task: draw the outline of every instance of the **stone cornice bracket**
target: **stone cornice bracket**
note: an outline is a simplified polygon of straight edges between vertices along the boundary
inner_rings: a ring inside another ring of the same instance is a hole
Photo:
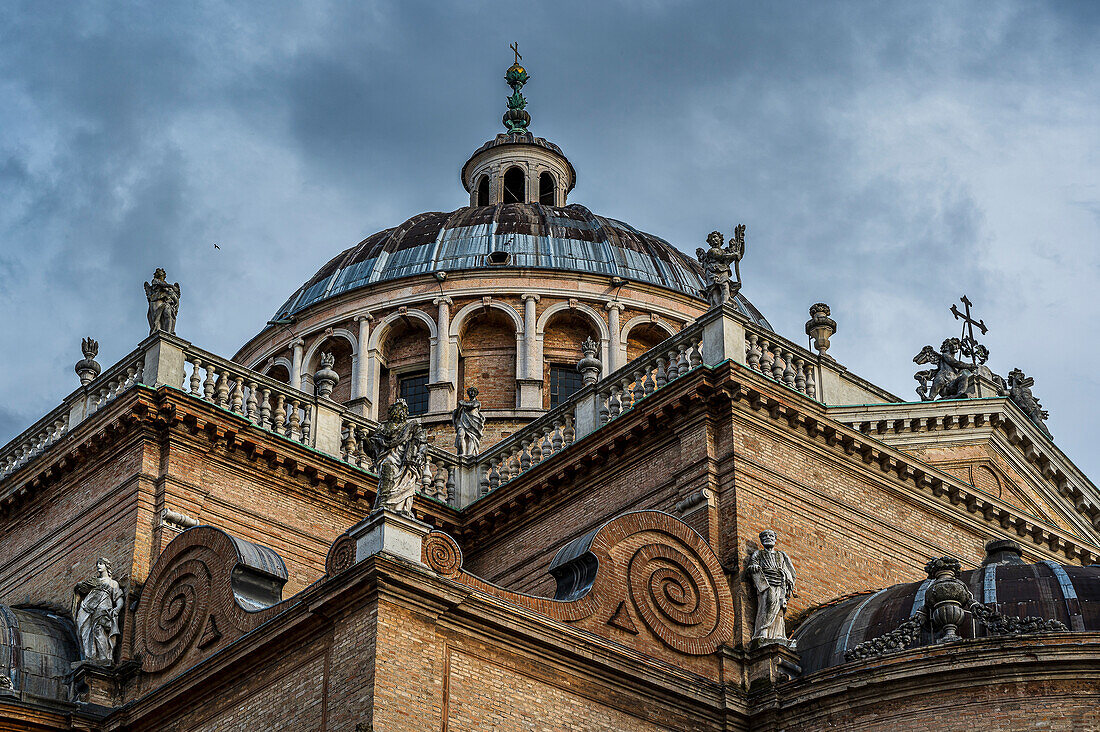
[[[702,507],[707,506],[713,497],[713,492],[709,489],[704,488],[689,495],[675,504],[675,510],[682,516],[689,514]]]

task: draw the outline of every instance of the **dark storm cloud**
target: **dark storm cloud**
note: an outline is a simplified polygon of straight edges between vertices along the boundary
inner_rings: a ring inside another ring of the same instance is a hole
[[[1100,473],[1087,433],[1100,389],[1089,376],[1100,350],[1091,336],[1091,298],[1100,283],[1100,184],[1097,135],[1100,10],[1096,3],[652,3],[402,3],[7,5],[0,15],[0,332],[8,351],[0,379],[0,441],[16,433],[72,389],[80,336],[99,336],[105,366],[129,351],[145,332],[142,282],[159,265],[184,287],[180,334],[227,357],[259,328],[290,292],[340,249],[423,210],[451,210],[464,204],[457,172],[468,154],[500,129],[510,42],[517,39],[533,78],[526,92],[534,130],[562,146],[579,172],[572,200],[662,236],[690,253],[709,230],[748,223],[745,292],[783,334],[799,342],[809,303],[827,300],[841,326],[832,352],[849,367],[907,399],[913,397],[913,353],[957,330],[945,308],[966,292],[993,328],[987,340],[998,372],[1020,366],[1035,377],[1060,445],[1089,472]]]

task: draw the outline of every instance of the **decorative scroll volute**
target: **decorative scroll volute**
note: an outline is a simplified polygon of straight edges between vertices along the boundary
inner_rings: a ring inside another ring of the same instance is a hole
[[[719,561],[703,538],[675,517],[658,511],[639,511],[618,516],[598,529],[562,547],[549,568],[559,583],[555,601],[503,590],[461,570],[462,552],[452,538],[440,532],[431,532],[423,544],[423,560],[429,567],[453,580],[616,641],[646,649],[649,633],[678,655],[697,656],[711,655],[734,638],[733,598]]]
[[[257,627],[277,611],[282,587],[287,578],[285,564],[272,550],[234,538],[218,528],[199,526],[184,531],[167,546],[158,559],[144,587],[136,615],[136,648],[144,672],[157,673],[169,669],[185,658],[193,660],[209,655]],[[234,587],[234,569],[240,586]]]
[[[339,536],[331,546],[326,557],[325,570],[328,576],[336,575],[348,569],[355,563],[356,549],[356,542],[349,534],[345,533]]]

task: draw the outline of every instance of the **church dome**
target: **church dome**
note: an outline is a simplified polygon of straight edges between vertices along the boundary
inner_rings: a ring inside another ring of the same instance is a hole
[[[505,269],[538,269],[588,273],[653,285],[699,299],[703,283],[699,264],[659,237],[638,230],[624,222],[597,215],[579,204],[558,207],[528,202],[465,207],[448,213],[432,212],[418,214],[396,227],[375,233],[330,260],[286,301],[275,315],[276,320],[293,316],[331,298],[378,283],[417,275],[468,270]],[[771,330],[762,314],[740,294],[736,305],[752,321]]]

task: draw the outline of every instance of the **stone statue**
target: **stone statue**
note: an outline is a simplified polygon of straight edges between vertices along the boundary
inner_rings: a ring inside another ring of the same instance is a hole
[[[158,332],[165,332],[174,336],[181,291],[178,283],[168,284],[166,280],[166,272],[161,268],[157,268],[154,273],[152,282],[146,282],[144,286],[149,304],[148,319],[151,335]]]
[[[78,583],[74,588],[72,610],[83,658],[100,664],[109,665],[114,662],[114,650],[120,635],[119,618],[123,605],[123,591],[111,575],[111,564],[109,559],[100,557],[96,564],[97,577]]]
[[[427,440],[425,432],[419,421],[409,418],[408,406],[404,399],[399,399],[389,408],[388,417],[367,440],[365,451],[371,459],[378,477],[378,492],[374,507],[375,510],[382,508],[393,510],[411,517],[413,498],[420,485],[427,461]]]
[[[1006,394],[1031,420],[1048,437],[1052,437],[1045,424],[1045,420],[1049,417],[1049,413],[1042,409],[1042,405],[1032,392],[1030,387],[1034,385],[1034,378],[1026,377],[1023,371],[1017,368],[1009,373],[1007,383]]]
[[[314,376],[315,396],[326,398],[330,397],[335,387],[340,382],[340,375],[334,370],[335,358],[333,354],[322,352],[320,356],[320,367]]]
[[[712,308],[721,306],[734,298],[741,288],[739,269],[739,263],[743,256],[745,245],[745,225],[741,224],[735,227],[734,236],[727,247],[723,247],[723,235],[717,231],[711,232],[707,238],[708,249],[697,248],[697,257],[703,267],[705,280],[705,294]],[[731,262],[734,266],[736,277],[730,267]]]
[[[962,361],[956,358],[961,348],[960,338],[949,338],[944,340],[938,353],[930,345],[926,345],[913,360],[918,364],[932,364],[933,368],[918,372],[913,377],[921,383],[916,391],[923,401],[931,401],[937,398],[949,399],[973,397],[976,392],[976,366]],[[977,356],[983,361],[989,356],[984,347],[978,346],[981,350]]]
[[[480,444],[484,431],[485,419],[481,411],[481,403],[477,398],[479,390],[471,386],[467,391],[468,400],[459,400],[452,416],[452,422],[454,426],[456,435],[455,442],[458,455],[463,456],[476,456],[480,451]]]
[[[757,595],[757,610],[752,640],[770,641],[775,640],[787,642],[784,614],[789,600],[793,592],[796,575],[792,564],[786,553],[774,549],[777,536],[773,530],[765,530],[758,535],[764,548],[752,552],[746,567]]]

